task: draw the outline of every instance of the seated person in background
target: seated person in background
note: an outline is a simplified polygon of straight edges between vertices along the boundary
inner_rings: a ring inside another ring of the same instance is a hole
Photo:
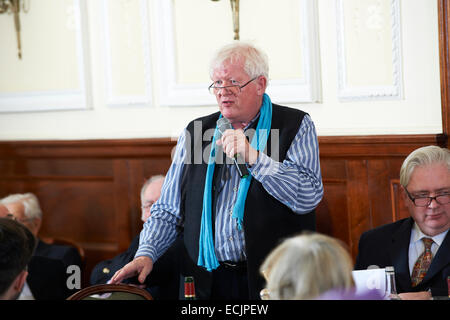
[[[38,238],[38,234],[40,229],[42,218],[42,212],[37,197],[33,193],[13,194],[0,200],[0,203],[4,204],[15,218],[19,222],[29,229],[38,240],[37,245],[29,265],[29,276],[20,299],[53,300],[65,300],[73,291],[67,288],[66,280],[69,275],[65,272],[70,265],[77,265],[81,268],[81,258],[78,252],[75,248],[68,246],[48,244]]]
[[[362,270],[374,265],[381,267],[393,266],[395,271],[396,288],[401,299],[429,299],[433,296],[447,296],[447,278],[450,274],[450,239],[448,233],[450,222],[450,150],[432,145],[415,150],[404,160],[400,172],[400,182],[402,186],[404,199],[411,217],[370,230],[361,235],[355,269]]]
[[[36,240],[31,232],[20,223],[10,218],[0,218],[0,300],[13,300],[17,299],[21,292],[26,280],[28,274],[27,267],[35,248]],[[6,217],[9,213],[7,208],[0,204],[0,214]]]
[[[157,275],[150,278],[147,285],[154,299],[167,300],[176,300],[178,296],[179,277],[178,272],[178,261],[176,258],[176,244],[165,254],[155,264],[153,272]],[[128,249],[124,252],[118,255],[112,259],[103,261],[97,264],[93,269],[91,273],[90,281],[91,285],[107,283],[116,272],[129,262],[133,260],[139,245],[139,233],[132,241]],[[150,178],[145,182],[141,189],[141,206],[142,212],[141,219],[144,223],[151,214],[151,207],[160,198],[161,189],[165,178],[162,174]]]
[[[331,290],[341,290],[343,293],[354,290],[354,283],[352,275],[353,264],[350,255],[341,243],[336,239],[317,233],[305,233],[285,240],[279,245],[267,256],[260,269],[267,281],[266,288],[261,291],[261,298],[269,300],[306,300],[319,298],[323,294]]]

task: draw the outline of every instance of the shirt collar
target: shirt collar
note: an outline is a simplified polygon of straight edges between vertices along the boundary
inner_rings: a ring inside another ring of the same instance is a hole
[[[254,118],[250,121],[249,122],[243,129],[244,131],[248,129],[259,117],[260,115],[260,111],[259,111]]]
[[[439,246],[441,245],[448,231],[448,229],[445,231],[432,237],[425,235],[420,229],[416,222],[414,222],[414,223],[411,234],[411,243],[415,243],[419,241],[423,238],[430,238]]]

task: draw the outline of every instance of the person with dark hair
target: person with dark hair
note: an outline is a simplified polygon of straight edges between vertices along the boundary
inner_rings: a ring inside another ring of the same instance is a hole
[[[20,223],[11,218],[0,218],[0,300],[14,300],[18,298],[25,283],[28,273],[27,266],[32,256],[36,243],[36,239],[30,231]],[[0,205],[0,211],[8,210],[2,205]]]

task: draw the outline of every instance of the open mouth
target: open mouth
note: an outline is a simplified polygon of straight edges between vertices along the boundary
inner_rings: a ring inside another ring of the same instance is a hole
[[[221,104],[223,107],[229,107],[234,104],[234,102],[229,100],[225,100],[227,101],[222,101]]]

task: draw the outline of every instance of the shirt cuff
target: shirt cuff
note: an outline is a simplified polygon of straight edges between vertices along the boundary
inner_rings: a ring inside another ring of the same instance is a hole
[[[279,170],[281,163],[275,161],[268,156],[264,153],[259,151],[259,155],[256,162],[253,166],[249,167],[251,174],[255,179],[259,181],[263,181],[265,177],[275,175]]]
[[[139,257],[140,256],[146,256],[152,259],[153,263],[155,263],[158,257],[156,254],[156,249],[151,246],[147,245],[139,245],[139,247],[134,257],[135,258]]]

